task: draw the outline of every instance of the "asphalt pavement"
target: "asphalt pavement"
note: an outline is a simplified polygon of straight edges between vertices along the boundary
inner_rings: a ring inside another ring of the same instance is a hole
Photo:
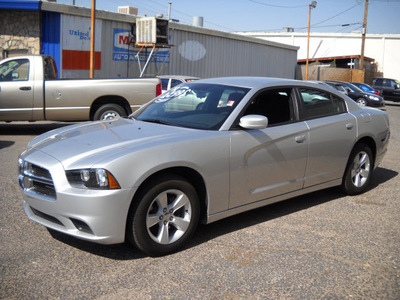
[[[17,160],[19,153],[25,149],[27,142],[37,135],[71,123],[49,122],[30,123],[26,122],[0,123],[0,299],[380,299],[400,299],[400,135],[400,103],[387,101],[387,109],[391,123],[391,139],[388,153],[379,167],[375,171],[371,189],[364,194],[354,197],[346,196],[337,188],[320,191],[238,215],[209,225],[201,225],[191,243],[179,253],[154,259],[125,244],[106,246],[83,241],[51,231],[27,218],[22,208],[22,197],[17,180]]]

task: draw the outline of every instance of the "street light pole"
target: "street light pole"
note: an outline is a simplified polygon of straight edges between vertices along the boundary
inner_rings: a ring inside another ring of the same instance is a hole
[[[96,0],[92,0],[91,15],[91,36],[90,59],[90,78],[94,78],[95,60],[95,14],[96,4]]]
[[[309,48],[310,32],[310,28],[311,12],[311,8],[315,8],[317,4],[317,1],[312,1],[310,5],[309,4],[308,17],[308,27],[307,44],[307,50],[306,67],[306,78],[304,79],[308,80],[308,74],[309,56]]]

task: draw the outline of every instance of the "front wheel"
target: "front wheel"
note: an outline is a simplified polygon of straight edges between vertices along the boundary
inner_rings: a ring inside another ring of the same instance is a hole
[[[179,176],[169,175],[153,179],[154,184],[147,185],[135,200],[140,201],[137,203],[133,203],[129,213],[127,224],[127,239],[141,250],[152,256],[159,256],[168,254],[176,251],[184,245],[190,238],[196,229],[199,220],[200,212],[200,206],[196,190],[187,180]]]
[[[351,195],[355,195],[360,194],[364,192],[368,189],[370,182],[374,163],[371,149],[365,144],[357,144],[351,153],[343,179],[342,187],[347,194]]]

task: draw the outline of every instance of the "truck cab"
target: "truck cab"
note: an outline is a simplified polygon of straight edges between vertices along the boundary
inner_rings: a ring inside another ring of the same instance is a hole
[[[42,118],[43,112],[43,80],[57,79],[58,73],[54,59],[50,56],[36,56],[31,59],[17,56],[3,60],[0,65],[0,94],[1,102],[0,119],[5,121],[22,120],[32,121]],[[34,68],[38,64],[43,65],[43,68]]]

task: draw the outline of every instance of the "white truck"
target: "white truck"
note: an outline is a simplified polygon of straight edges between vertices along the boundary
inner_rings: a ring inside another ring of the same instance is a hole
[[[54,60],[51,56],[43,55],[29,55],[8,58],[0,61],[0,121],[35,121],[44,120],[67,121],[102,120],[119,116],[126,116],[143,104],[161,94],[161,81],[157,78],[111,79],[58,79],[57,68]]]

